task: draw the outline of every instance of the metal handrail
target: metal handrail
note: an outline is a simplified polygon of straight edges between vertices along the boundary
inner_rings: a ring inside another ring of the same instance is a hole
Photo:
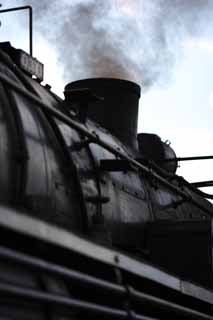
[[[28,5],[26,6],[14,7],[12,8],[2,9],[1,8],[0,13],[5,13],[14,11],[25,10],[29,10],[29,52],[32,57],[33,53],[33,14],[32,7]]]
[[[190,183],[195,187],[198,188],[208,187],[212,187],[213,185],[213,181],[211,180],[209,181],[204,181],[194,182]]]
[[[178,162],[183,161],[189,161],[204,160],[212,160],[213,158],[213,156],[211,155],[209,156],[199,156],[183,157],[179,157],[169,158],[161,160],[161,161],[165,162],[169,162],[178,161]]]

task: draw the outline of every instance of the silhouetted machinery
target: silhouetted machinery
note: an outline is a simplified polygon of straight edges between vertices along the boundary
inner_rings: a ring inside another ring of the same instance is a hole
[[[108,319],[212,319],[213,292],[212,273],[212,224],[213,208],[211,202],[206,200],[207,195],[175,173],[178,159],[170,146],[154,134],[137,133],[138,102],[140,95],[140,87],[132,82],[118,79],[100,78],[81,80],[67,84],[64,91],[65,101],[55,95],[48,86],[41,86],[43,65],[31,56],[14,48],[7,42],[0,44],[0,166],[0,198],[1,202],[0,215],[1,240],[0,247],[0,314],[2,319],[94,319],[102,317]]]

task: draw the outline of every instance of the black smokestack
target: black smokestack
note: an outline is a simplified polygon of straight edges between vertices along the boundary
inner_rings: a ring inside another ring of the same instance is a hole
[[[88,109],[88,116],[103,127],[107,129],[125,144],[136,150],[138,149],[137,136],[138,112],[138,106],[140,95],[140,87],[136,84],[130,81],[110,78],[95,78],[91,79],[86,79],[73,82],[66,85],[64,94],[68,101],[72,102],[72,89],[80,89],[87,88],[91,90],[95,95],[104,98],[99,101],[92,102]]]
[[[122,78],[139,82],[144,87],[148,87],[158,80],[169,79],[171,67],[180,54],[182,40],[188,36],[196,36],[203,33],[207,23],[212,21],[213,0],[85,0],[37,1],[27,0],[22,3],[32,4],[35,9],[35,20],[38,16],[39,26],[52,45],[59,52],[60,62],[64,67],[64,74],[67,82],[81,78],[104,77]]]

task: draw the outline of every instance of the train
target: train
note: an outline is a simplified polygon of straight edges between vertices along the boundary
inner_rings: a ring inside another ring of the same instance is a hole
[[[133,82],[114,78],[95,78],[79,80],[66,84],[63,99],[56,95],[49,86],[43,84],[43,64],[22,50],[14,48],[8,41],[0,45],[0,167],[0,226],[1,232],[0,255],[0,314],[2,319],[96,319],[101,317],[108,319],[213,319],[212,228],[213,206],[207,195],[195,186],[176,174],[178,159],[173,149],[156,134],[146,133],[137,134],[138,110],[140,86]]]

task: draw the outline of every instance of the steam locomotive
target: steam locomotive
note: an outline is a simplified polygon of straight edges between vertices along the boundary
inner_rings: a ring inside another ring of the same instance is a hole
[[[64,91],[65,99],[60,98],[52,92],[49,86],[41,85],[43,65],[21,50],[15,49],[7,42],[0,44],[0,138],[0,199],[1,203],[0,214],[1,241],[0,248],[0,314],[2,319],[95,319],[100,317],[126,319],[212,319],[213,292],[212,273],[212,225],[213,207],[204,193],[175,173],[177,168],[177,157],[171,146],[153,134],[137,134],[138,103],[140,96],[140,87],[135,83],[121,79],[99,78],[80,80],[67,84]]]

